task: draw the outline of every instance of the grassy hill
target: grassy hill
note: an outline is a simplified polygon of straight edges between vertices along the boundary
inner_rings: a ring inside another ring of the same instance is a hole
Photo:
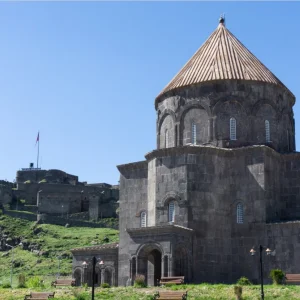
[[[6,215],[0,215],[0,236],[3,245],[4,241],[11,245],[18,245],[21,241],[23,246],[18,246],[13,250],[14,254],[14,283],[17,284],[16,276],[22,273],[26,276],[36,275],[45,276],[52,276],[58,274],[58,263],[60,263],[60,275],[67,275],[72,273],[72,256],[70,249],[78,247],[96,245],[118,241],[118,231],[113,229],[103,228],[72,227],[44,224],[37,224],[34,222],[10,217]],[[12,256],[12,250],[0,251],[0,283],[9,282]],[[60,257],[60,262],[57,258]]]

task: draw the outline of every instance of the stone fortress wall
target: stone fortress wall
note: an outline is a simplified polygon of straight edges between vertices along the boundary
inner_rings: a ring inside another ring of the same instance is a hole
[[[12,193],[13,183],[9,182],[5,180],[0,180],[0,205],[7,204],[11,202],[12,197]]]
[[[60,170],[42,170],[29,168],[24,170],[17,171],[15,187],[12,190],[13,184],[6,189],[9,191],[9,196],[2,196],[3,200],[0,198],[0,202],[4,204],[10,203],[21,199],[25,200],[25,204],[30,206],[30,210],[39,214],[44,214],[56,216],[65,216],[76,213],[85,212],[89,212],[89,219],[96,220],[100,218],[117,217],[116,211],[118,204],[119,191],[118,186],[114,186],[104,183],[88,184],[85,182],[79,182],[78,177],[64,172]],[[0,196],[5,194],[0,185]]]

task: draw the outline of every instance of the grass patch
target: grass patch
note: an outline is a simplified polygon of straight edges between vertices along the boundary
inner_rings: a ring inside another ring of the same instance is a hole
[[[114,299],[121,300],[151,300],[156,291],[164,291],[172,289],[157,287],[140,289],[132,287],[113,287],[109,289],[96,288],[95,293],[95,299],[100,300]],[[182,285],[180,291],[188,290],[188,300],[235,300],[234,289],[234,285],[220,285],[201,284],[197,285]],[[265,285],[265,300],[277,299],[278,300],[293,300],[300,299],[300,286],[283,286]],[[90,299],[91,295],[91,287],[87,291],[82,288],[74,288],[66,287],[57,289],[47,286],[45,288],[39,290],[52,291],[56,291],[55,299],[62,300]],[[0,300],[12,299],[17,300],[24,299],[24,294],[29,294],[30,290],[28,289],[6,289],[0,288]],[[254,286],[243,286],[243,300],[260,300],[260,286],[252,285]]]
[[[34,222],[16,218],[5,215],[0,215],[0,227],[3,234],[8,234],[8,243],[12,245],[13,241],[22,241],[24,245],[25,251],[21,246],[17,246],[14,250],[13,286],[17,286],[18,281],[17,276],[22,273],[27,278],[34,275],[43,276],[55,276],[58,272],[58,257],[60,257],[60,275],[69,275],[72,271],[72,255],[70,250],[74,248],[86,246],[96,245],[118,241],[118,231],[110,228],[66,227],[57,225],[43,224],[38,225]],[[0,282],[9,281],[10,276],[11,258],[11,250],[5,252],[0,252]],[[28,246],[32,247],[29,250]]]

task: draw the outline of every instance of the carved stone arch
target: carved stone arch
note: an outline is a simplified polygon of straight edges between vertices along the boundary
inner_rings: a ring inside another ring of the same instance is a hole
[[[203,144],[208,142],[210,138],[210,132],[209,134],[210,126],[210,121],[211,112],[209,108],[206,103],[200,103],[199,101],[191,103],[185,106],[183,111],[178,115],[177,120],[177,124],[179,121],[179,145],[185,145],[190,143]],[[192,143],[192,118],[195,122],[196,128],[195,132],[196,137],[196,141]]]
[[[175,118],[175,114],[172,110],[168,109],[165,109],[162,113],[160,118],[158,119],[157,124],[157,145],[158,149],[162,148],[163,147],[165,135],[167,133],[162,133],[162,127],[166,118],[170,116],[173,124],[172,125],[168,130],[171,131],[170,140],[171,138],[171,145],[174,146],[176,145],[176,137],[175,130],[176,132]]]
[[[191,280],[192,274],[192,257],[191,250],[187,247],[186,243],[180,242],[181,243],[177,243],[174,249],[173,256],[172,255],[174,262],[174,270],[175,276],[183,276],[185,277],[185,281],[188,282]]]
[[[227,97],[223,97],[217,101],[217,102],[214,106],[212,110],[212,116],[214,116],[215,117],[222,106],[224,104],[227,102],[235,102],[241,106],[243,113],[248,115],[252,112],[251,111],[248,107],[245,107],[244,102],[243,104],[244,99],[243,97],[231,96],[225,96]]]
[[[243,203],[241,204],[245,205],[245,201],[242,199],[238,199],[240,198],[236,199],[232,202],[231,203],[229,207],[230,207],[230,211],[231,210],[235,207],[237,207],[235,206],[239,203]]]
[[[236,215],[237,206],[240,202],[242,204],[244,212],[244,216],[245,214],[245,209],[249,208],[248,207],[246,204],[247,202],[245,200],[241,199],[236,199],[229,205],[229,209],[226,215],[230,217],[234,215],[235,217]]]
[[[169,114],[172,118],[175,125],[176,117],[175,113],[172,110],[168,109],[165,109],[160,115],[160,117],[158,121],[157,126],[158,133],[160,133],[161,127],[163,122],[165,118],[166,118]]]
[[[205,102],[200,100],[201,101],[194,101],[184,106],[184,108],[177,116],[176,121],[181,123],[185,115],[190,109],[197,108],[205,110],[209,118],[210,117],[212,116],[211,109]]]
[[[258,100],[252,107],[251,111],[251,115],[256,116],[260,109],[265,105],[270,105],[274,110],[276,115],[276,119],[279,120],[280,114],[280,113],[277,106],[276,107],[276,103],[274,103],[274,101],[267,99],[260,99],[262,100]]]
[[[141,210],[140,208],[138,212],[137,210],[136,217],[140,217],[140,216],[142,212],[146,212],[147,215],[147,209],[146,208],[142,208]]]
[[[166,194],[162,199],[162,206],[167,206],[168,204],[171,200],[175,200],[179,205],[184,204],[185,201],[182,199],[181,198],[177,192],[172,191],[167,193]]]
[[[157,285],[158,280],[161,278],[161,273],[162,257],[164,256],[164,252],[162,246],[156,242],[151,241],[141,244],[137,251],[137,270],[138,274],[142,274],[145,276],[147,284],[151,286]]]
[[[294,151],[295,149],[295,122],[293,117],[290,112],[285,113],[281,114],[280,118],[278,122],[278,131],[280,142],[280,151],[287,152]]]
[[[277,149],[280,144],[281,134],[279,129],[280,116],[280,112],[273,100],[265,99],[261,99],[255,103],[252,109],[252,139],[255,144],[264,144],[266,143],[273,148]]]
[[[108,283],[110,286],[114,286],[115,284],[115,270],[114,266],[108,265],[107,265],[102,269],[102,273],[103,279],[102,279],[104,283]]]
[[[82,284],[84,280],[83,276],[84,272],[84,269],[81,267],[77,267],[74,269],[73,276],[74,280],[75,278],[75,285],[77,286],[81,286],[81,284]]]
[[[187,244],[183,242],[178,242],[180,243],[176,243],[176,245],[175,250],[176,248],[180,248],[184,249],[190,260],[191,258],[192,260],[192,249],[189,247],[187,247]]]
[[[250,111],[248,107],[243,104],[243,98],[227,96],[220,99],[215,105],[213,109],[214,122],[213,127],[213,135],[215,140],[222,141],[231,140],[231,124],[230,119],[233,118],[235,119],[235,136],[234,140],[236,140],[240,143],[244,143],[248,142],[251,135],[251,122]]]
[[[138,258],[142,250],[143,252],[144,248],[147,248],[160,251],[163,256],[164,254],[163,248],[159,243],[150,240],[140,245],[136,251],[137,252],[133,255],[132,256],[132,257],[136,256],[134,257]]]
[[[100,283],[101,285],[103,279],[102,278],[102,269],[100,265],[98,264],[96,264],[95,269],[95,282],[96,286],[100,286]]]

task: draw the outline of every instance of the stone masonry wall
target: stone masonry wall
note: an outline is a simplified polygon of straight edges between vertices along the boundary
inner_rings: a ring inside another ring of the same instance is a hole
[[[212,145],[224,148],[233,148],[242,146],[266,144],[280,152],[291,152],[295,150],[295,133],[293,113],[292,108],[296,99],[283,88],[270,84],[255,82],[243,82],[231,80],[220,82],[209,82],[185,88],[167,93],[159,99],[156,105],[157,111],[157,148],[164,148],[165,132],[167,127],[170,134],[171,130],[174,134],[168,136],[174,139],[169,141],[169,147],[180,145],[184,145],[191,142],[191,124],[196,121],[197,129],[197,144],[204,144],[209,143]],[[237,141],[230,140],[229,120],[232,117],[236,119],[236,129]],[[270,142],[266,142],[265,120],[268,120],[270,124]]]
[[[267,222],[274,222],[281,217],[280,185],[282,173],[282,161],[291,155],[280,155],[270,148],[262,146],[255,146],[231,150],[211,147],[183,147],[163,149],[149,153],[146,157],[150,163],[155,157],[157,168],[156,173],[157,225],[168,223],[167,214],[167,204],[169,199],[176,200],[175,217],[175,224],[194,229],[193,252],[194,282],[234,282],[242,276],[246,276],[257,282],[259,276],[259,270],[254,267],[249,252],[252,247],[261,244],[271,247],[276,246],[272,240],[267,238]],[[238,224],[236,212],[238,203],[242,203],[244,211],[244,224]],[[275,259],[270,258],[270,267],[276,267]],[[284,267],[291,268],[294,261],[290,260]],[[286,241],[291,241],[287,230],[284,234]],[[294,268],[300,271],[300,266]]]
[[[119,285],[125,285],[130,275],[129,264],[129,254],[132,242],[125,228],[136,228],[140,227],[140,213],[147,210],[148,177],[148,165],[146,161],[140,162],[118,166],[118,168],[121,174],[120,179],[120,201],[119,228],[120,232],[119,235],[120,239],[119,248],[119,266],[118,264],[119,272]]]

